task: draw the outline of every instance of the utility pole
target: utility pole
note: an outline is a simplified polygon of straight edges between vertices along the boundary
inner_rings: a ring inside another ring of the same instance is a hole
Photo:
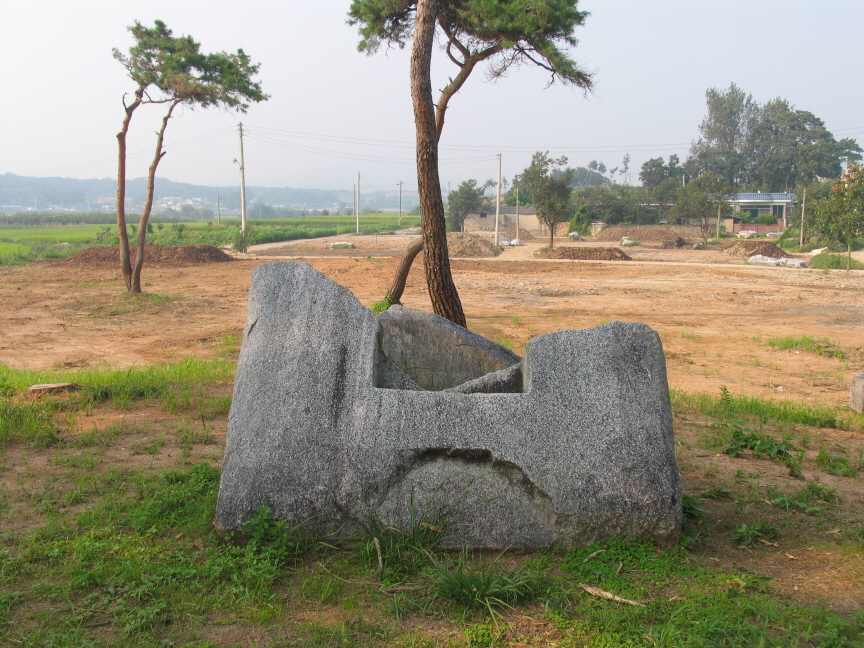
[[[803,199],[801,215],[800,235],[799,242],[799,247],[803,248],[804,242],[805,220],[806,201],[806,197],[807,193],[805,188],[803,195]]]
[[[520,214],[519,191],[518,184],[516,187],[516,238],[519,239],[520,237]]]
[[[240,238],[241,252],[245,253],[247,249],[246,232],[247,234],[246,219],[246,199],[245,176],[245,168],[243,142],[243,128],[242,123],[239,123],[239,137],[240,153],[239,168],[240,172],[241,206],[241,227]]]
[[[718,205],[717,219],[716,228],[716,236],[715,238],[719,239],[720,237],[720,219],[721,215],[722,203]]]
[[[356,234],[359,235],[360,233],[360,171],[357,175],[356,196],[356,202],[357,206],[356,211]]]
[[[398,222],[398,226],[401,227],[402,209],[402,190],[403,182],[399,180],[399,207]]]
[[[501,174],[501,162],[502,154],[498,153],[498,178],[497,187],[496,210],[494,238],[494,244],[497,248],[499,244],[499,226],[500,206]]]
[[[218,225],[221,226],[221,196],[217,196],[217,211]]]

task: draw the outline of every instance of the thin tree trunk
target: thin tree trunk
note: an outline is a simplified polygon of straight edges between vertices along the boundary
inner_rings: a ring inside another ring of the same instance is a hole
[[[163,118],[161,127],[157,134],[156,151],[148,173],[147,194],[144,209],[140,217],[137,247],[137,253],[135,263],[132,269],[132,280],[130,292],[135,293],[142,293],[140,277],[144,259],[145,249],[146,231],[154,200],[155,184],[155,176],[158,165],[165,153],[162,149],[166,127],[174,109],[180,101],[175,99],[170,105],[166,114]]]
[[[408,274],[416,256],[423,250],[423,237],[421,236],[408,246],[397,268],[393,282],[387,294],[390,298],[392,302],[399,302],[404,291]]]
[[[423,245],[426,281],[434,312],[463,327],[466,323],[461,303],[451,273],[448,254],[444,209],[438,172],[438,156],[436,118],[432,97],[431,74],[431,59],[436,23],[436,12],[438,0],[418,0],[415,21],[415,29],[410,68],[411,92],[415,116],[418,187],[422,217]]]
[[[554,249],[554,229],[556,225],[556,223],[552,222],[549,223],[550,233],[550,250]]]
[[[132,273],[128,237],[126,229],[125,207],[126,181],[126,138],[133,113],[141,103],[142,90],[136,92],[135,99],[129,106],[125,106],[124,100],[125,115],[121,130],[117,135],[118,143],[118,167],[116,205],[116,217],[118,229],[119,246],[121,268],[127,293],[132,291]]]

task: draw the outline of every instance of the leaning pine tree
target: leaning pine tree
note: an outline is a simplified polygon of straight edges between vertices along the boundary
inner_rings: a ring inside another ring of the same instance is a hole
[[[246,112],[250,102],[260,102],[268,98],[261,90],[260,83],[251,80],[259,69],[241,49],[235,54],[223,52],[207,54],[200,53],[200,45],[189,36],[175,37],[162,21],[156,20],[153,28],[145,27],[136,21],[129,29],[136,42],[127,55],[114,48],[113,55],[125,68],[136,86],[131,103],[124,102],[125,115],[121,130],[117,135],[119,147],[116,210],[122,273],[127,292],[141,293],[140,275],[143,265],[147,226],[154,198],[156,169],[165,153],[163,149],[164,133],[177,105],[208,108],[213,106]],[[157,135],[155,153],[148,172],[146,201],[139,221],[136,260],[132,264],[126,227],[125,206],[126,160],[126,139],[133,113],[143,104],[166,104],[167,108]]]
[[[591,74],[581,69],[569,56],[568,48],[576,46],[575,29],[583,24],[587,14],[577,10],[578,0],[354,0],[349,11],[349,22],[360,25],[360,50],[372,55],[384,43],[402,46],[413,37],[410,71],[410,84],[415,117],[418,187],[422,219],[422,239],[408,248],[398,268],[387,298],[394,303],[401,298],[408,272],[415,257],[423,249],[426,280],[434,312],[464,327],[465,315],[451,274],[447,248],[445,215],[438,172],[438,148],[449,100],[462,86],[478,64],[488,60],[490,78],[503,77],[511,67],[528,62],[549,71],[551,83],[560,82],[589,90],[592,86]],[[431,61],[436,32],[447,56],[459,70],[434,102],[431,81]]]

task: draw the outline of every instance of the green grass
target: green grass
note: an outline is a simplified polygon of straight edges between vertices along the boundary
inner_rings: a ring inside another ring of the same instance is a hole
[[[813,257],[808,261],[808,265],[812,268],[817,269],[847,269],[847,255],[841,254],[822,253]],[[864,264],[853,258],[851,260],[850,269],[864,269]]]
[[[233,380],[235,364],[229,360],[218,359],[207,361],[190,358],[172,365],[154,365],[124,369],[97,369],[62,371],[22,371],[0,364],[0,446],[16,441],[25,441],[43,447],[60,443],[64,429],[63,416],[72,417],[76,411],[87,411],[97,404],[108,403],[119,409],[128,409],[134,400],[153,400],[169,412],[193,412],[196,418],[210,419],[225,415],[230,407],[230,396],[212,393],[212,388],[227,384]],[[28,400],[22,394],[30,384],[70,382],[81,386],[80,391],[70,392],[63,398]]]
[[[448,646],[545,645],[605,647],[739,646],[854,647],[864,641],[864,615],[837,615],[825,605],[803,605],[776,588],[767,577],[735,567],[736,559],[725,556],[722,565],[709,562],[711,541],[734,551],[732,540],[754,545],[752,551],[771,551],[759,541],[784,543],[780,551],[795,551],[801,521],[832,525],[841,493],[818,483],[788,482],[789,492],[763,488],[748,506],[763,506],[753,511],[739,507],[739,487],[715,485],[701,492],[707,504],[688,494],[685,545],[663,549],[638,540],[610,539],[578,550],[511,551],[493,555],[477,551],[446,552],[437,545],[449,519],[446,507],[411,512],[409,528],[397,530],[373,521],[355,538],[315,538],[299,528],[274,519],[263,505],[244,530],[245,545],[221,540],[212,525],[220,475],[218,468],[205,463],[164,468],[135,469],[101,454],[111,446],[164,457],[169,443],[207,443],[208,434],[177,424],[223,397],[217,416],[224,421],[230,399],[222,395],[235,370],[233,362],[189,360],[174,364],[122,369],[28,372],[0,366],[0,402],[25,409],[0,448],[0,476],[21,490],[0,488],[0,523],[10,531],[0,535],[0,646],[236,646],[239,637],[261,636],[263,646]],[[96,404],[119,413],[140,404],[160,405],[160,419],[172,419],[164,434],[130,435],[129,429],[96,429],[71,436],[63,434],[64,418]],[[730,412],[757,408],[725,391],[703,402],[692,395],[673,392],[675,407],[720,412],[720,422],[731,426]],[[718,440],[732,439],[751,456],[782,458],[796,448],[768,448],[769,433],[739,426],[733,430],[717,430]],[[78,394],[28,401],[21,392],[30,383],[72,381],[83,385]],[[824,468],[857,461],[840,447],[820,450]],[[13,445],[28,461],[7,472],[5,452]],[[858,538],[831,536],[839,551],[860,551]],[[791,419],[814,415],[810,409],[785,409]],[[534,623],[555,636],[530,635]],[[221,345],[234,347],[240,340],[227,334]],[[637,605],[602,598],[607,594]],[[19,415],[7,412],[0,423]]]
[[[818,340],[806,335],[800,336],[789,336],[781,338],[773,338],[768,340],[768,345],[777,350],[798,349],[819,355],[838,358],[842,360],[846,358],[845,354],[837,343],[827,338],[818,339]]]
[[[834,428],[841,424],[836,411],[819,405],[796,402],[787,400],[775,401],[749,396],[736,396],[723,389],[718,396],[702,393],[692,393],[671,388],[670,393],[674,410],[690,410],[719,419],[728,419],[732,417],[747,417],[759,420],[769,420],[818,427]]]
[[[101,245],[118,245],[117,226],[110,224],[72,224],[26,227],[0,226],[0,265],[20,265],[39,258],[60,258],[68,256],[85,247]],[[251,245],[263,243],[297,240],[354,233],[356,229],[355,217],[330,215],[301,218],[248,220],[247,243]],[[239,245],[239,220],[224,219],[221,226],[211,220],[170,223],[151,219],[148,229],[147,242],[162,245]],[[376,214],[361,214],[361,234],[388,234],[398,228],[396,214]],[[133,245],[137,239],[138,215],[127,215],[127,233]],[[402,228],[419,226],[419,217],[403,215]]]

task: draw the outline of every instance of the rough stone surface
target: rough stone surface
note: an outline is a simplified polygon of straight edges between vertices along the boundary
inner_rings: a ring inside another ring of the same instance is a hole
[[[520,357],[505,347],[480,336],[437,315],[394,305],[378,317],[383,330],[382,349],[385,356],[423,389],[435,391],[452,388],[490,373],[505,369],[520,361]]]
[[[850,408],[859,413],[864,413],[864,371],[857,373],[853,380],[852,380],[850,392]]]
[[[276,518],[332,531],[375,516],[387,524],[405,528],[419,517],[436,524],[449,515],[445,543],[485,547],[534,546],[576,547],[616,535],[634,536],[664,544],[677,542],[681,523],[681,487],[675,459],[665,362],[658,335],[644,324],[613,322],[592,329],[561,331],[531,339],[522,360],[514,355],[511,366],[494,344],[463,331],[451,331],[465,347],[437,338],[443,327],[427,314],[397,311],[378,319],[348,291],[300,261],[261,265],[254,270],[243,343],[238,364],[216,518],[220,530],[238,530],[265,505]],[[441,391],[422,390],[408,376],[400,377],[402,365],[420,366],[419,355],[435,363],[456,347],[472,357],[495,356],[506,366]],[[404,335],[405,323],[427,322],[437,333],[416,338],[424,348],[395,345],[389,335]],[[388,359],[384,350],[398,348],[401,357]]]

